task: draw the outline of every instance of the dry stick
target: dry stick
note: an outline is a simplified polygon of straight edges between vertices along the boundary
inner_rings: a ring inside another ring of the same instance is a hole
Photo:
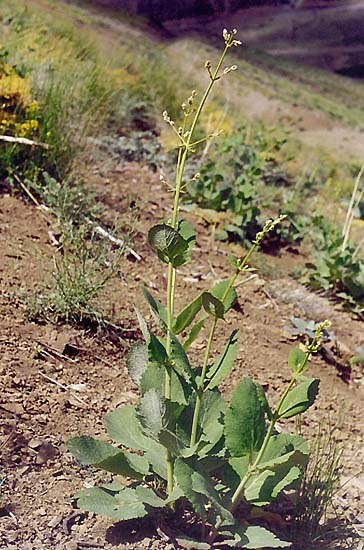
[[[5,135],[0,135],[0,140],[3,141],[11,143],[16,143],[25,145],[41,147],[45,149],[49,149],[49,145],[45,143],[41,142],[37,142],[29,139],[27,138],[16,137]]]
[[[95,232],[102,236],[106,238],[110,241],[118,246],[122,247],[126,245],[124,239],[120,239],[115,237],[110,233],[99,225],[94,225],[92,221],[88,220],[89,225],[90,224],[95,226],[94,227]],[[140,261],[142,260],[142,257],[135,251],[131,248],[130,247],[126,247],[128,252],[137,260]]]
[[[362,176],[364,172],[364,162],[363,162],[355,182],[351,198],[347,212],[345,222],[342,233],[343,239],[342,247],[342,251],[344,251],[346,247],[349,236],[352,223],[354,215],[353,212],[355,198],[357,194]],[[360,203],[360,198],[359,201]]]
[[[47,380],[53,383],[62,389],[66,391],[70,390],[69,386],[64,385],[59,382],[56,380],[50,377],[41,371],[38,371],[39,374]],[[81,403],[86,406],[88,406],[88,404],[82,399],[72,392],[70,392],[70,395],[75,398],[75,399]]]

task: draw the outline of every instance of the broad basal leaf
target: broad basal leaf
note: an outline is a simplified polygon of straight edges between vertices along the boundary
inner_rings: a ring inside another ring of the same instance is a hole
[[[223,435],[223,418],[226,408],[225,403],[219,391],[215,390],[215,391],[210,390],[204,392],[202,396],[199,420],[199,424],[201,431],[200,437],[213,444],[216,444]]]
[[[77,502],[80,509],[93,512],[112,519],[115,521],[123,521],[142,517],[146,515],[147,511],[143,503],[139,498],[134,489],[126,487],[119,491],[112,491],[105,487],[95,487],[81,491],[77,496]]]
[[[149,447],[149,440],[143,433],[138,419],[136,415],[136,410],[134,406],[130,405],[125,405],[107,414],[105,418],[108,434],[114,441],[131,449],[143,451],[147,450]]]
[[[231,335],[227,344],[224,350],[212,367],[209,369],[207,377],[208,377],[209,381],[205,389],[212,389],[217,386],[226,376],[228,376],[233,368],[237,353],[238,336],[239,332],[237,329]]]
[[[99,441],[87,436],[82,436],[71,439],[69,443],[69,449],[80,462],[84,465],[92,465],[98,467],[114,474],[141,480],[149,471],[149,462],[145,457],[130,453],[126,451],[121,451],[109,444]]]
[[[245,498],[254,505],[259,506],[267,505],[278,496],[280,492],[301,477],[303,467],[306,465],[308,456],[299,451],[295,450],[291,452],[276,458],[259,466],[259,472],[251,477],[246,486],[244,494]]]
[[[318,393],[319,385],[320,381],[317,379],[308,379],[298,384],[290,391],[281,405],[278,413],[280,418],[285,418],[287,419],[304,412],[313,404]]]
[[[178,459],[175,462],[175,476],[178,484],[186,497],[191,503],[196,513],[203,517],[206,515],[206,510],[209,505],[213,508],[215,515],[231,522],[233,521],[233,516],[222,504],[219,493],[216,490],[211,480],[207,477],[204,474],[193,461],[189,461]]]
[[[273,533],[262,527],[248,525],[250,526],[235,526],[229,529],[227,528],[223,528],[219,530],[224,538],[224,545],[235,548],[244,548],[254,550],[263,549],[282,548],[291,546],[291,543],[281,540]]]
[[[265,432],[265,412],[261,402],[257,385],[250,378],[244,378],[238,385],[233,393],[230,405],[225,416],[225,438],[227,447],[233,457],[243,456],[252,453],[260,448],[264,438]]]
[[[287,433],[279,433],[281,434],[274,435],[270,438],[267,446],[265,451],[263,455],[261,464],[264,466],[265,463],[267,463],[292,451],[297,450],[304,454],[308,455],[308,446],[305,440],[302,436],[294,434],[294,435]]]
[[[149,436],[154,437],[156,440],[159,433],[166,425],[166,407],[165,402],[160,393],[153,389],[149,389],[141,399],[137,411],[137,415],[144,433]]]

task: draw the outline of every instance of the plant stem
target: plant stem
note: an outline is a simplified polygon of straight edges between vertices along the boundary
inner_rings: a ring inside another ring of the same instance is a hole
[[[235,510],[240,501],[242,495],[247,483],[252,475],[254,474],[261,461],[273,432],[277,421],[280,417],[280,409],[286,398],[296,382],[296,376],[292,376],[290,381],[282,395],[274,412],[262,445],[254,462],[246,474],[242,479],[232,498],[231,513]],[[319,334],[316,334],[312,342],[308,347],[303,361],[299,368],[297,374],[301,374],[305,370],[310,357],[317,344],[319,338]]]
[[[209,359],[217,325],[218,319],[216,316],[212,323],[206,349],[202,368],[200,384],[197,390],[196,402],[194,412],[191,432],[190,445],[191,447],[195,445],[197,437],[198,424],[202,398],[207,371]],[[224,302],[230,291],[233,287],[240,273],[244,268],[258,245],[258,243],[254,242],[245,257],[240,261],[236,270],[230,279],[229,283],[224,293],[221,301]]]
[[[227,52],[230,46],[227,43],[214,73],[208,85],[197,109],[189,130],[186,142],[182,134],[178,156],[176,174],[173,210],[171,223],[172,229],[177,229],[178,223],[179,205],[185,167],[194,132],[204,106],[214,84],[218,78],[218,74]],[[172,333],[174,314],[174,304],[176,281],[176,270],[170,262],[168,268],[167,295],[167,334],[166,349],[168,357],[170,357],[171,351]],[[169,496],[173,490],[174,483],[173,476],[173,459],[168,449],[166,458],[167,464],[167,487]],[[165,387],[164,394],[166,399],[171,399],[171,365],[167,365],[165,373]],[[182,131],[184,135],[186,119],[183,124]],[[205,371],[207,366],[207,361],[206,363]]]

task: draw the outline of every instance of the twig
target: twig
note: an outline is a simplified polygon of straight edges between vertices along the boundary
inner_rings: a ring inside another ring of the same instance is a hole
[[[16,137],[5,135],[0,135],[0,140],[3,141],[11,143],[17,143],[26,145],[35,146],[41,147],[45,149],[49,149],[49,145],[45,143],[41,142],[37,142],[29,139],[27,138]]]
[[[258,275],[257,274],[253,274],[248,277],[242,280],[235,285],[236,288],[240,286],[242,286],[246,284],[252,280],[258,277]]]
[[[39,202],[31,192],[26,186],[22,180],[18,177],[16,173],[14,173],[12,174],[14,178],[19,184],[23,190],[37,207],[41,208],[41,204]]]
[[[94,225],[92,221],[88,220],[89,225],[90,224],[95,226],[94,227],[95,232],[102,236],[106,238],[113,243],[120,247],[124,247],[125,245],[125,240],[114,237],[113,235],[99,225]],[[127,250],[136,260],[141,261],[142,257],[135,251],[131,248],[130,247],[126,247]]]
[[[262,288],[262,291],[267,297],[271,302],[273,306],[276,311],[279,311],[279,308],[276,302],[270,294],[266,289]]]
[[[49,345],[42,342],[38,340],[34,340],[38,343],[37,344],[44,347],[47,354],[49,355],[53,355],[60,359],[68,361],[75,362],[75,360],[59,352],[54,348]],[[43,351],[45,350],[41,350],[39,351]]]
[[[38,371],[39,374],[43,377],[49,381],[53,383],[62,389],[66,391],[69,391],[69,387],[64,385],[60,383],[56,380],[50,377],[41,371]],[[84,400],[77,396],[74,392],[70,392],[70,395],[73,397],[82,404],[86,406],[88,406],[88,405]]]

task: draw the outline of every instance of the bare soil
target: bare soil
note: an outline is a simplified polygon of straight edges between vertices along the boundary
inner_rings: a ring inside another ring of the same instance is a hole
[[[133,302],[148,312],[140,297],[140,282],[146,283],[152,292],[163,299],[166,283],[164,270],[149,249],[145,237],[148,228],[166,216],[171,206],[157,175],[136,164],[103,167],[90,174],[90,183],[108,208],[109,216],[125,215],[130,200],[137,200],[142,210],[133,246],[142,257],[140,262],[125,260],[122,277],[115,281],[103,297],[103,302],[114,323],[121,327],[121,335],[87,329],[27,322],[25,313],[24,296],[28,296],[43,283],[52,266],[51,259],[56,252],[48,236],[49,224],[43,213],[21,199],[7,194],[0,195],[0,386],[0,472],[3,477],[0,525],[0,546],[12,550],[74,550],[78,548],[167,549],[176,547],[145,521],[123,527],[111,525],[111,521],[77,510],[74,497],[77,490],[110,478],[90,468],[80,468],[67,450],[67,440],[78,433],[104,437],[103,416],[121,404],[136,400],[136,390],[126,373],[125,356],[132,341],[140,337],[134,317]],[[332,320],[340,355],[329,363],[319,356],[312,362],[311,373],[321,379],[320,394],[317,403],[305,417],[303,430],[311,438],[320,424],[329,422],[340,429],[339,441],[345,444],[345,477],[347,484],[337,497],[340,521],[346,520],[359,527],[364,521],[362,510],[363,462],[363,369],[358,367],[347,369],[346,361],[364,341],[363,323],[343,312],[325,298],[314,295],[290,279],[270,281],[255,277],[239,287],[239,304],[219,330],[223,341],[234,327],[240,328],[240,346],[236,368],[224,387],[227,397],[241,376],[251,376],[265,386],[269,399],[275,401],[278,390],[288,377],[287,356],[292,343],[285,327],[292,315],[318,320],[327,317]],[[202,219],[197,219],[198,245],[191,265],[180,270],[177,307],[188,301],[196,291],[208,288],[228,274],[227,248],[213,241]],[[197,358],[205,344],[202,336],[192,352]],[[273,261],[293,263],[288,251]]]

